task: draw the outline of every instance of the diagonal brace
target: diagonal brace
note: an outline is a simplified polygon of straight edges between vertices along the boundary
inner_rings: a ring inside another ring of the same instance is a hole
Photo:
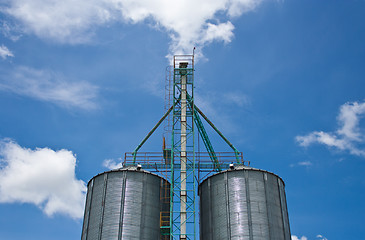
[[[175,102],[168,110],[158,122],[147,135],[137,147],[132,154],[133,156],[133,164],[135,164],[136,159],[136,155],[138,151],[148,139],[154,132],[165,119],[170,113],[173,109],[173,108],[179,101],[179,100]]]
[[[239,157],[240,152],[234,147],[232,143],[230,143],[228,139],[218,130],[215,126],[204,114],[194,103],[194,110],[195,108],[198,112],[208,123],[219,135],[233,150],[235,153],[236,159],[238,164],[239,162],[240,164]]]
[[[219,172],[223,169],[220,168],[218,160],[212,145],[207,134],[205,129],[203,123],[202,123],[197,111],[194,108],[194,119],[198,128],[198,130],[201,136],[205,146],[207,150],[214,165],[214,168],[218,170]]]

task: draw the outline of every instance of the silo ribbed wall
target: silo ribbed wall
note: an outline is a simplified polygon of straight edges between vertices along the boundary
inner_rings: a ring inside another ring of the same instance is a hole
[[[82,235],[81,240],[116,240],[125,239],[132,240],[147,239],[156,240],[160,238],[160,214],[162,203],[160,199],[161,189],[165,180],[156,175],[143,171],[120,169],[102,173],[96,176],[88,182],[88,190],[87,194]]]
[[[243,168],[235,170],[231,170],[216,174],[208,178],[201,183],[199,187],[200,203],[200,239],[207,240],[291,240],[284,184],[281,178],[276,175],[266,171],[250,168]]]

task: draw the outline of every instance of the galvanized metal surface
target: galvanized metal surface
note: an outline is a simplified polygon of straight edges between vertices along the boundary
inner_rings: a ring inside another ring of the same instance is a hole
[[[116,240],[125,239],[132,240],[147,239],[156,240],[160,239],[160,212],[162,208],[162,203],[160,200],[161,187],[166,181],[159,176],[143,171],[121,169],[102,173],[96,176],[89,182],[86,202],[82,235],[81,240]]]
[[[227,240],[231,239],[240,240],[291,240],[290,231],[286,201],[284,183],[281,178],[276,175],[266,171],[245,167],[241,169],[223,172],[212,176],[203,181],[199,187],[200,203],[200,239],[205,240]]]

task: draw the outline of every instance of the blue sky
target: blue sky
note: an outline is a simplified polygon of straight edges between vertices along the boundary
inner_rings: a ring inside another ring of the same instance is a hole
[[[365,126],[363,117],[365,113],[365,0],[283,1],[276,0],[144,1],[113,0],[98,1],[2,0],[0,7],[0,239],[8,240],[25,239],[80,239],[85,185],[95,174],[108,169],[104,166],[107,159],[117,164],[122,155],[133,150],[164,113],[164,90],[165,69],[171,62],[171,56],[178,53],[191,53],[196,46],[195,85],[196,103],[226,136],[251,162],[251,166],[276,173],[285,180],[292,240],[323,240],[364,239],[365,233]],[[162,132],[157,132],[141,151],[160,151]],[[227,150],[225,145],[216,137],[211,137],[216,151]]]

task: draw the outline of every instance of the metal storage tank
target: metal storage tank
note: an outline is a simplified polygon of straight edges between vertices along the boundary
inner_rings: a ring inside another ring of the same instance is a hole
[[[199,185],[200,207],[200,239],[207,240],[290,240],[291,238],[284,184],[283,180],[278,176],[272,173],[266,171],[244,166],[229,170],[213,175],[206,179]]]
[[[162,205],[161,195],[163,186],[170,185],[166,180],[156,175],[134,167],[118,169],[99,174],[91,179],[88,184],[88,189],[86,199],[83,228],[81,240],[117,240],[124,239],[133,240],[148,239],[155,240],[160,239],[160,212],[167,207]]]

